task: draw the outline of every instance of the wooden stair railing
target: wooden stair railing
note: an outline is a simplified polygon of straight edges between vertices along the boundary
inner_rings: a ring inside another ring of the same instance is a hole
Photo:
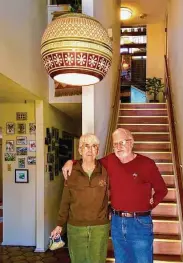
[[[119,110],[120,100],[120,96],[121,78],[121,55],[119,61],[118,66],[118,70],[117,79],[115,85],[113,96],[113,103],[112,103],[110,116],[109,127],[106,142],[105,153],[104,153],[105,155],[109,154],[112,150],[112,134],[114,130],[115,130],[117,126],[117,122]]]
[[[178,149],[178,145],[176,135],[176,131],[174,114],[173,109],[173,104],[171,92],[171,82],[168,64],[168,60],[166,55],[164,56],[165,62],[165,67],[166,79],[165,88],[166,86],[165,93],[165,97],[167,102],[167,106],[169,121],[170,136],[172,152],[173,164],[174,164],[175,178],[176,187],[178,192],[178,201],[180,202],[179,209],[179,213],[182,233],[183,235],[183,228],[182,224],[183,214],[183,184],[181,164],[180,161]]]

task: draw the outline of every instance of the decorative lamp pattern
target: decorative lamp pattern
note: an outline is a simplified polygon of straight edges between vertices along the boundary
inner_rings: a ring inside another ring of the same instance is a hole
[[[58,82],[70,85],[82,86],[95,84],[103,79],[107,73],[111,65],[112,59],[112,44],[107,32],[98,21],[93,18],[83,14],[77,13],[69,13],[60,16],[50,23],[44,33],[42,38],[41,49],[41,53],[44,65],[49,75]]]

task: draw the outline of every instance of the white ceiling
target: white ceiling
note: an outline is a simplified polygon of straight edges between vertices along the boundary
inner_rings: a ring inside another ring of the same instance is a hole
[[[163,20],[165,19],[166,12],[168,1],[169,0],[130,0],[124,1],[126,0],[121,0],[121,6],[130,8],[132,10],[133,14],[131,19],[124,21],[123,22],[124,25],[136,25],[141,24],[145,25],[147,24],[158,23]],[[147,14],[147,17],[143,19],[140,18],[140,14]]]
[[[35,96],[27,90],[23,88],[18,84],[4,75],[0,73],[0,103],[13,102],[11,103],[18,102],[23,102],[26,100],[32,101],[37,99],[37,97]]]

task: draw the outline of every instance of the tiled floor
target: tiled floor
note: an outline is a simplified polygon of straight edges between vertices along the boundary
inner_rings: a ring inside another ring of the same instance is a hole
[[[31,262],[36,263],[52,263],[56,262],[65,263],[70,263],[68,252],[66,248],[62,248],[52,252],[53,251],[48,251],[44,253],[35,253],[34,251],[34,247],[16,247],[4,246],[0,246],[0,263],[14,263],[12,262],[19,263],[27,263]]]

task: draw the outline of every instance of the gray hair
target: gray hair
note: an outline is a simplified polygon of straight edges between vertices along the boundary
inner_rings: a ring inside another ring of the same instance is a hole
[[[112,138],[115,134],[120,133],[122,133],[126,135],[127,138],[132,139],[133,142],[134,140],[133,136],[129,130],[121,128],[116,129],[112,134]]]
[[[96,135],[95,135],[91,133],[87,133],[89,134],[85,134],[80,137],[79,142],[79,148],[80,148],[85,144],[95,144],[99,146],[100,142]]]

